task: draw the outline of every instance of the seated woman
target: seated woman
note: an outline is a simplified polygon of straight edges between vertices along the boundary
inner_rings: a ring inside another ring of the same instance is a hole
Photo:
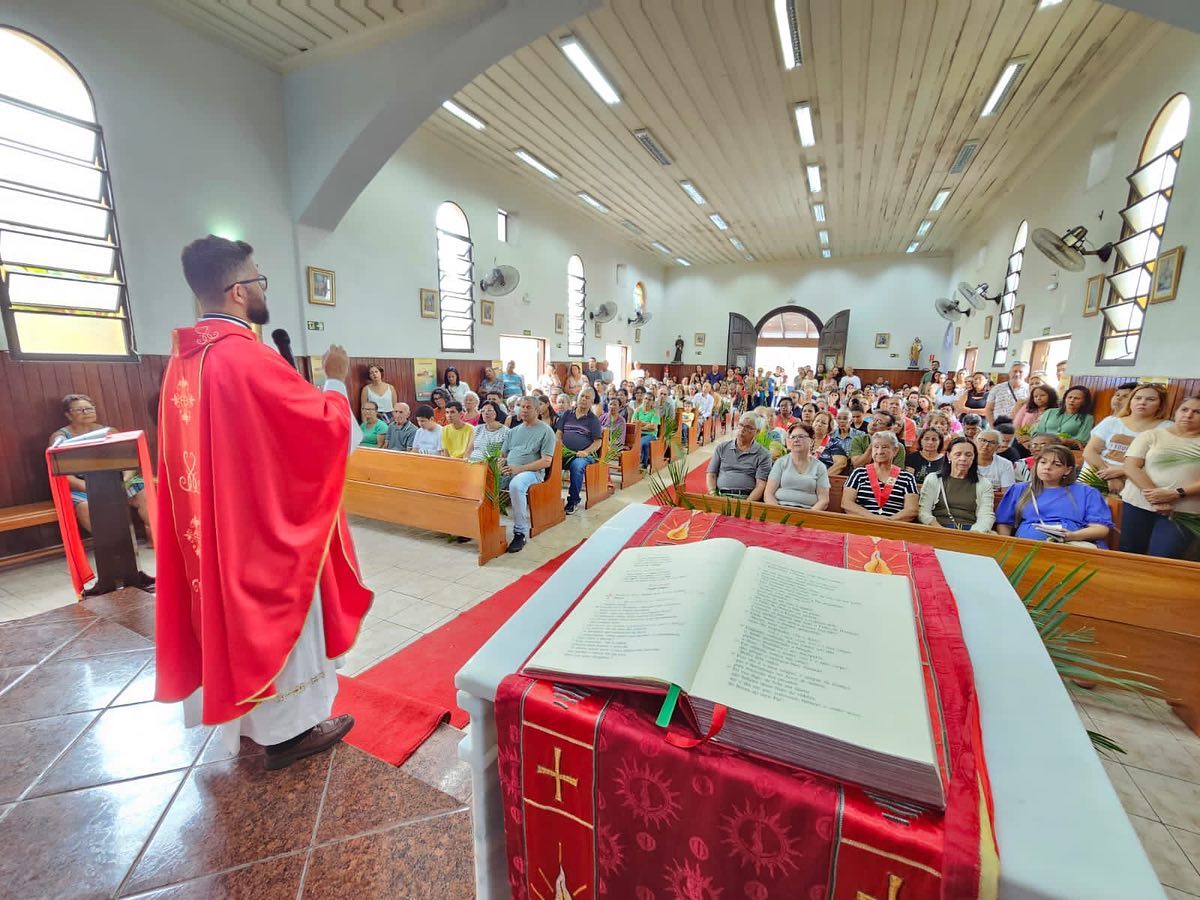
[[[431,392],[431,402],[433,410],[433,419],[438,425],[445,426],[449,421],[447,410],[447,405],[451,397],[443,388],[437,388]]]
[[[62,408],[68,424],[53,433],[48,443],[52,445],[57,441],[80,437],[96,432],[106,432],[116,431],[112,427],[99,424],[95,403],[89,396],[82,394],[68,394],[63,398]],[[123,472],[125,490],[130,506],[136,509],[149,537],[149,514],[144,493],[145,484],[141,475],[132,471]],[[67,477],[76,516],[81,527],[91,533],[90,512],[87,497],[85,479],[69,474]]]
[[[1093,428],[1083,452],[1086,470],[1092,470],[1108,482],[1110,493],[1119,494],[1126,484],[1125,456],[1134,439],[1143,432],[1170,426],[1168,393],[1165,386],[1160,384],[1145,384],[1125,393],[1125,398],[1115,414],[1106,418]]]
[[[379,418],[376,404],[372,401],[368,401],[362,404],[361,411],[362,420],[360,425],[361,435],[360,446],[381,447],[385,445],[388,424]]]
[[[943,435],[939,430],[933,427],[927,427],[919,433],[917,441],[918,449],[907,453],[905,461],[905,467],[907,471],[913,474],[918,485],[922,484],[928,474],[941,469],[944,457],[943,450]]]
[[[1052,444],[1041,451],[1032,467],[1030,482],[1013,484],[1005,493],[996,514],[996,533],[1030,539],[1093,545],[1102,548],[1108,548],[1106,540],[1113,523],[1107,503],[1095,488],[1076,482],[1077,474],[1073,452],[1062,444]]]
[[[831,476],[843,474],[847,470],[849,461],[846,450],[840,441],[832,435],[833,419],[829,412],[821,412],[814,416],[811,428],[812,432],[812,454],[827,468],[827,474]],[[790,439],[790,429],[788,433]]]
[[[1126,484],[1122,492],[1123,507],[1120,550],[1176,559],[1183,558],[1196,538],[1173,514],[1178,513],[1194,516],[1200,514],[1200,396],[1192,396],[1182,402],[1176,412],[1173,426],[1145,431],[1135,438],[1125,456]]]
[[[484,404],[480,407],[480,420],[478,425],[475,429],[468,459],[473,462],[482,461],[487,453],[489,446],[501,444],[508,429],[501,420],[502,413],[499,404],[492,401]]]
[[[1058,408],[1048,410],[1042,414],[1033,428],[1031,433],[1057,435],[1061,442],[1068,446],[1077,445],[1076,449],[1080,449],[1089,440],[1094,421],[1092,413],[1093,401],[1090,389],[1077,385],[1071,387],[1066,391]]]
[[[886,517],[896,521],[914,521],[918,512],[918,489],[913,475],[892,463],[901,447],[898,436],[891,430],[880,430],[871,435],[869,447],[870,461],[852,471],[846,482],[842,497],[843,512],[868,518]]]
[[[481,396],[486,397],[488,393],[497,393],[503,396],[505,391],[505,386],[504,381],[492,366],[486,366],[478,389]]]
[[[764,498],[766,504],[802,508],[819,511],[828,509],[830,481],[826,466],[814,455],[813,430],[801,422],[791,424],[787,434],[789,453],[775,461],[768,477]]]
[[[994,498],[992,484],[978,473],[978,451],[974,443],[962,437],[952,439],[937,469],[928,473],[922,484],[919,503],[918,520],[923,524],[986,533],[991,532],[995,519],[993,510]]]
[[[562,390],[571,398],[575,398],[582,389],[588,385],[582,374],[582,370],[578,363],[571,363],[568,368],[567,376]]]
[[[473,391],[467,391],[463,403],[463,412],[462,417],[464,421],[473,426],[478,425],[480,418],[480,396]]]
[[[1012,418],[1012,424],[1019,434],[1021,443],[1027,446],[1032,432],[1038,421],[1045,413],[1059,405],[1059,399],[1056,391],[1048,385],[1029,386],[1029,396],[1026,402],[1018,404],[1014,411]]]

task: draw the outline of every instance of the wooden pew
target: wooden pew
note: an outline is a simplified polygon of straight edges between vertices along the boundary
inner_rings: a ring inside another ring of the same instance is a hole
[[[492,478],[486,464],[426,455],[360,447],[350,457],[347,466],[344,500],[346,511],[351,514],[476,539],[479,543],[479,565],[505,552],[507,544],[495,500],[487,495]]]
[[[610,433],[608,429],[603,429],[602,441],[601,446],[597,452],[597,460],[586,467],[584,471],[584,508],[589,509],[609,496],[612,492],[609,475],[609,466],[604,461],[608,454],[610,447]],[[562,483],[565,488],[569,487],[569,472],[564,465],[562,472]]]
[[[702,435],[704,443],[711,445],[715,441],[716,435],[716,417],[711,414],[708,418],[704,419],[702,429]]]
[[[553,457],[552,467],[547,471],[545,480],[530,487],[528,495],[530,518],[530,538],[565,520],[566,516],[564,508],[562,492],[562,437],[559,433]]]
[[[686,456],[695,452],[699,445],[700,429],[694,422],[688,429],[688,439],[684,443],[682,439],[682,420],[683,410],[681,408],[676,410],[676,432],[680,437],[680,442]]]
[[[750,504],[755,521],[765,511],[767,521],[779,521],[786,515],[806,527],[835,532],[869,535],[995,558],[1008,546],[1014,548],[1006,566],[1010,570],[1032,548],[1038,551],[1018,586],[1018,594],[1027,590],[1053,565],[1056,576],[1064,576],[1081,563],[1096,573],[1068,603],[1068,627],[1094,629],[1097,651],[1116,656],[1097,656],[1100,660],[1149,675],[1176,712],[1191,729],[1200,735],[1200,592],[1200,564],[1076,546],[1035,541],[840,514],[792,509],[756,503]],[[722,501],[703,494],[684,495],[696,509],[720,512]],[[957,597],[960,603],[972,602],[972,597]]]
[[[617,463],[613,468],[613,472],[619,475],[622,489],[640,481],[643,477],[640,467],[640,449],[642,424],[638,422],[629,422],[626,427],[625,442],[625,449],[619,454]]]

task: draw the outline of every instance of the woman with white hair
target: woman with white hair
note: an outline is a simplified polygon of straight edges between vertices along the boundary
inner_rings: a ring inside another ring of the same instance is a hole
[[[480,398],[478,394],[469,390],[464,394],[462,419],[472,426],[478,425],[480,420]]]
[[[842,495],[842,509],[848,514],[871,518],[884,517],[897,521],[913,521],[917,518],[919,493],[914,476],[893,463],[900,444],[899,439],[893,431],[883,430],[871,435],[869,448],[870,456],[868,463],[853,470],[847,480]]]

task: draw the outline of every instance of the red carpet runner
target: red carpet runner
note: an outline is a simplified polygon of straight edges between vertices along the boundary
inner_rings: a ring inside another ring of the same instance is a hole
[[[353,713],[357,721],[346,742],[393,765],[401,765],[447,717],[452,725],[461,728],[468,722],[467,714],[456,706],[455,674],[494,633],[575,551],[571,548],[460,615],[442,627],[407,646],[354,678],[339,676],[339,690],[333,714]]]

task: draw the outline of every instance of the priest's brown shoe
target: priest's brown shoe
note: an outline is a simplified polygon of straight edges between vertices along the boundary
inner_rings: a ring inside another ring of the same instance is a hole
[[[315,726],[298,742],[284,749],[273,751],[268,748],[265,755],[265,766],[267,770],[276,770],[284,768],[301,759],[328,750],[341,741],[354,725],[354,718],[347,713],[324,721]]]

